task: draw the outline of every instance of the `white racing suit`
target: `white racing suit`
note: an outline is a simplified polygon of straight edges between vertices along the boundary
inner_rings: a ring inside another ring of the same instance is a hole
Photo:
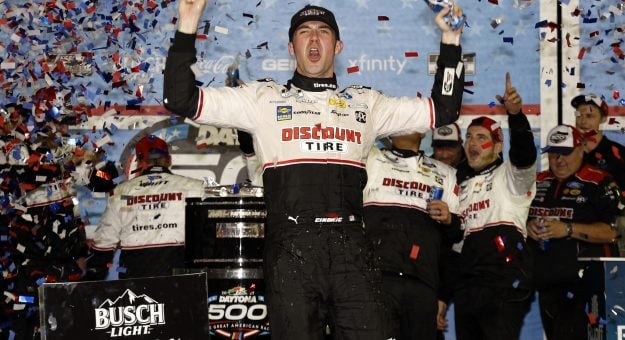
[[[499,339],[518,338],[525,313],[529,310],[532,281],[532,260],[525,240],[527,234],[525,225],[532,200],[536,192],[536,151],[530,126],[524,114],[520,113],[515,115],[508,115],[510,138],[509,160],[499,160],[477,172],[469,172],[468,178],[460,183],[460,213],[464,223],[465,236],[460,259],[461,281],[455,295],[455,311],[457,335],[459,339]]]
[[[456,183],[456,170],[448,165],[415,152],[404,150],[381,150],[373,148],[367,161],[368,182],[364,192],[366,234],[374,249],[374,260],[382,272],[382,289],[392,331],[391,335],[400,339],[436,339],[437,296],[439,283],[439,263],[441,243],[445,240],[449,243],[456,242],[462,239],[458,214],[458,187]],[[452,223],[448,225],[442,224],[432,219],[427,210],[428,202],[433,186],[443,189],[442,201],[446,202],[452,215]]]
[[[266,282],[272,339],[319,339],[322,335],[326,318],[330,318],[331,326],[338,338],[381,339],[383,329],[370,262],[370,249],[367,245],[362,226],[362,190],[366,182],[365,159],[376,137],[421,131],[456,121],[462,97],[464,77],[458,46],[441,45],[441,55],[431,98],[388,97],[375,90],[362,86],[351,86],[342,91],[337,90],[336,78],[308,78],[296,73],[286,86],[269,79],[250,82],[239,87],[197,88],[191,66],[196,61],[195,36],[177,32],[166,62],[164,89],[164,105],[175,113],[192,119],[199,123],[244,130],[253,136],[255,152],[262,166],[267,212],[267,228],[264,261],[264,278]]]
[[[110,262],[115,249],[121,248],[119,277],[124,278],[171,275],[173,268],[184,268],[185,214],[185,200],[189,197],[203,197],[203,181],[170,173],[166,168],[152,167],[139,176],[118,185],[109,197],[107,207],[100,220],[93,239],[94,256],[88,263],[100,275],[106,275],[106,264]]]

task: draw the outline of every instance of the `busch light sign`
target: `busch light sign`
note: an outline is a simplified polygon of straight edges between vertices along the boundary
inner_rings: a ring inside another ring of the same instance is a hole
[[[186,340],[207,339],[209,335],[208,324],[207,283],[206,273],[161,277],[109,281],[43,284],[39,289],[42,338],[43,340],[72,339],[109,340],[113,339],[144,340]]]

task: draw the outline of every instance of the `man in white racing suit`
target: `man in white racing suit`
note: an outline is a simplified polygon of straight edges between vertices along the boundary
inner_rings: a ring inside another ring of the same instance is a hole
[[[153,134],[142,138],[136,145],[136,154],[140,175],[128,181],[119,184],[109,198],[107,207],[99,222],[93,238],[93,246],[94,256],[89,260],[90,278],[105,279],[108,265],[111,261],[116,249],[121,248],[119,278],[130,278],[172,275],[173,268],[184,268],[185,215],[185,198],[190,197],[203,197],[204,181],[174,174],[169,171],[171,159],[166,142]]]
[[[178,27],[167,58],[164,82],[164,104],[172,112],[192,119],[197,123],[236,128],[252,134],[255,153],[261,163],[267,214],[264,254],[264,272],[272,339],[321,339],[328,311],[335,338],[366,339],[383,338],[384,326],[376,297],[377,289],[373,283],[369,247],[365,239],[362,221],[362,190],[366,181],[365,160],[376,137],[422,131],[457,120],[463,90],[463,71],[460,45],[461,27],[453,31],[442,18],[450,9],[442,10],[435,20],[442,33],[440,55],[431,98],[401,98],[386,96],[365,86],[352,86],[340,92],[334,71],[335,57],[344,48],[333,12],[318,6],[306,6],[293,15],[289,31],[288,51],[296,60],[296,71],[286,86],[269,79],[250,82],[238,87],[197,87],[191,66],[196,60],[195,39],[206,0],[180,1]],[[463,15],[456,5],[454,14]]]
[[[497,96],[507,109],[510,139],[509,159],[504,161],[500,156],[503,149],[503,133],[499,122],[484,116],[474,119],[468,126],[464,147],[468,163],[471,170],[460,184],[460,213],[463,219],[465,236],[460,259],[461,276],[458,290],[454,293],[456,334],[459,340],[476,339],[485,340],[518,339],[523,321],[531,302],[531,261],[526,241],[527,234],[525,225],[532,200],[535,194],[536,162],[536,149],[528,120],[521,111],[521,98],[511,83],[510,75],[506,73],[506,86],[504,96]]]
[[[368,181],[364,191],[365,221],[367,239],[373,244],[375,264],[382,272],[382,290],[390,323],[391,335],[397,339],[436,339],[439,278],[439,261],[442,242],[451,243],[461,240],[460,220],[458,216],[458,187],[456,183],[456,170],[440,161],[427,157],[419,150],[422,134],[416,134],[392,137],[392,150],[372,149],[367,160]],[[442,197],[431,197],[432,191],[442,190]]]

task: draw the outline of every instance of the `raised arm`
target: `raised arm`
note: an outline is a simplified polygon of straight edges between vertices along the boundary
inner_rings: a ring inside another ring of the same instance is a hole
[[[434,104],[436,117],[435,126],[438,127],[451,123],[457,120],[461,106],[464,87],[464,67],[461,61],[461,50],[460,41],[463,25],[454,30],[445,22],[444,17],[451,10],[446,7],[437,14],[435,21],[442,33],[441,37],[440,52],[437,62],[437,69],[431,95]],[[454,6],[454,15],[462,16],[462,11],[459,7]]]
[[[182,0],[179,4],[178,30],[175,34],[174,41],[169,50],[164,73],[164,106],[169,110],[176,114],[191,118],[194,116],[197,111],[199,95],[199,91],[195,84],[195,76],[191,69],[191,65],[196,62],[196,52],[195,45],[196,33],[200,19],[207,0]]]
[[[510,148],[509,155],[511,163],[518,168],[528,168],[533,166],[536,161],[537,153],[534,143],[534,139],[530,124],[526,117],[522,112],[522,98],[514,86],[512,86],[510,74],[506,72],[506,85],[503,97],[497,94],[497,99],[505,106],[508,116],[510,139]]]

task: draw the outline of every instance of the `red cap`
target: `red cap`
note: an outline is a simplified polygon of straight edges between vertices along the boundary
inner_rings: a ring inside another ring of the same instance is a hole
[[[165,157],[169,157],[169,151],[167,143],[162,139],[154,135],[148,135],[141,138],[135,147],[137,160],[156,159]]]
[[[491,134],[492,139],[496,142],[503,142],[503,132],[500,123],[490,118],[485,116],[480,117],[476,118],[469,124],[469,127],[474,126],[480,126],[486,128]]]

